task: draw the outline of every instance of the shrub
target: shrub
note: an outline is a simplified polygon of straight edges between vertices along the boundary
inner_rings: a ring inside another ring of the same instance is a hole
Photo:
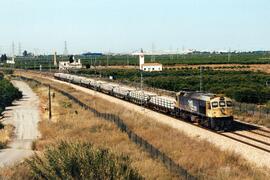
[[[16,99],[18,99],[22,97],[22,93],[16,88],[8,81],[5,79],[1,79],[0,77],[0,115],[5,108],[5,107],[11,105],[12,102]]]
[[[42,157],[35,155],[32,159],[25,161],[29,166],[31,170],[31,173],[34,179],[142,179],[138,172],[130,167],[130,162],[128,157],[122,156],[117,156],[111,153],[105,149],[95,149],[91,144],[87,143],[74,143],[62,141],[57,147],[51,147],[46,149]]]

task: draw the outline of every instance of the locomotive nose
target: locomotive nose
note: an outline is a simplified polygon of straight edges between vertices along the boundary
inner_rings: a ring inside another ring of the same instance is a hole
[[[223,115],[227,115],[226,114],[225,108],[221,108],[220,110]]]

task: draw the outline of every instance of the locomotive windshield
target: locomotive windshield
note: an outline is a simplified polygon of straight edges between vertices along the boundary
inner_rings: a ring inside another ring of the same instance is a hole
[[[218,107],[218,102],[214,101],[216,102],[212,102],[212,108],[214,108]]]
[[[220,101],[219,104],[220,107],[225,107],[226,103],[225,105],[225,101]]]
[[[231,101],[227,101],[227,107],[232,107],[233,105]]]

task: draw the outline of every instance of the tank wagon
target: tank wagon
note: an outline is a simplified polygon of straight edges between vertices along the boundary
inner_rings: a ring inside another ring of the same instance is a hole
[[[177,93],[175,98],[163,96],[158,95],[150,92],[138,90],[129,87],[123,86],[113,83],[106,82],[79,76],[60,73],[55,73],[55,78],[60,80],[69,82],[83,86],[94,90],[99,91],[124,100],[137,104],[142,105],[146,107],[175,117],[179,117],[208,128],[215,130],[228,130],[232,127],[233,119],[233,107],[232,100],[225,96],[208,93],[196,92],[185,91],[181,91]]]

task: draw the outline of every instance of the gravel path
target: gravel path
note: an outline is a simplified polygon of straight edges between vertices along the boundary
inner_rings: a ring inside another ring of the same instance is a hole
[[[25,82],[19,81],[12,81],[15,87],[19,88],[23,93],[23,97],[21,100],[14,102],[14,106],[8,107],[4,113],[4,124],[11,124],[15,126],[15,136],[13,141],[8,145],[9,149],[0,150],[0,167],[9,166],[21,161],[27,157],[31,156],[34,152],[31,150],[32,142],[39,136],[38,127],[38,122],[40,118],[39,113],[39,99],[29,86]]]
[[[202,139],[214,144],[222,150],[235,152],[253,164],[259,167],[266,167],[270,168],[270,153],[266,152],[236,141],[206,130],[185,122],[177,120],[176,119],[156,112],[151,110],[146,109],[137,105],[109,96],[89,89],[72,84],[54,79],[50,79],[53,81],[68,85],[76,89],[95,96],[120,105],[128,109],[135,111],[144,115],[159,122],[167,125],[171,127],[179,130],[183,132],[187,135],[191,137],[198,138]]]

